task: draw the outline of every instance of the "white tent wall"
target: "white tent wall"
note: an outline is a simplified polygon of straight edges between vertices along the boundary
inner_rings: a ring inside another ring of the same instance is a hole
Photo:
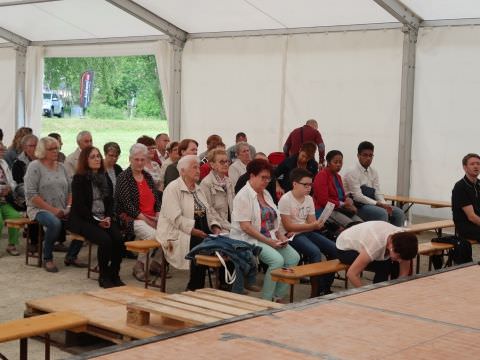
[[[13,138],[16,129],[15,106],[16,82],[16,54],[14,48],[0,48],[0,102],[1,116],[0,127],[4,133],[4,144],[9,146]]]
[[[480,113],[480,73],[479,69],[480,59],[480,27],[467,27],[431,28],[421,29],[418,36],[413,130],[411,195],[421,197],[448,201],[451,196],[451,191],[455,182],[464,175],[460,159],[469,152],[480,153],[480,122],[478,118]],[[433,210],[418,206],[413,209],[416,214],[439,217],[450,217],[452,212],[448,209]]]
[[[279,124],[281,115],[280,106],[282,95],[282,55],[285,49],[285,37],[256,37],[188,40],[183,51],[182,72],[182,115],[181,138],[190,137],[201,141],[200,150],[206,150],[205,139],[214,132],[221,135],[227,146],[233,144],[237,131],[246,131],[249,142],[255,145],[258,151],[269,152],[278,150]]]
[[[379,170],[383,192],[396,193],[398,149],[398,132],[399,124],[403,33],[399,30],[384,30],[379,31],[332,33],[296,36],[292,36],[289,45],[286,78],[286,90],[285,125],[282,137],[283,143],[290,131],[304,123],[309,118],[317,119],[327,150],[339,149],[344,155],[344,172],[356,163],[357,146],[362,141],[367,140],[373,142],[376,146],[374,166]]]
[[[328,149],[340,149],[345,154],[345,169],[353,165],[356,160],[356,148],[361,140],[369,140],[376,144],[375,166],[380,170],[383,190],[395,194],[397,169],[403,34],[400,30],[382,30],[301,35],[188,40],[184,50],[182,82],[182,137],[190,137],[201,140],[200,149],[205,150],[204,141],[208,135],[218,132],[230,146],[237,131],[246,131],[250,142],[259,150],[267,153],[280,150],[290,131],[310,118],[317,118]]]

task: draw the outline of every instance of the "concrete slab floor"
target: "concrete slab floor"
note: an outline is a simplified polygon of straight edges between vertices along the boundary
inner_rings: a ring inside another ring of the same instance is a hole
[[[40,268],[25,265],[23,240],[19,249],[22,254],[18,257],[10,256],[5,250],[7,242],[6,231],[3,231],[0,242],[0,285],[1,292],[0,299],[0,322],[22,318],[27,300],[69,293],[78,293],[99,289],[97,281],[86,278],[86,269],[67,267],[63,264],[64,253],[54,253],[55,261],[60,271],[54,274],[48,273]],[[184,291],[188,280],[188,272],[171,269],[172,278],[167,280],[167,293],[175,293]],[[93,347],[60,348],[52,345],[52,359],[66,358],[73,354],[89,351]],[[121,274],[122,280],[129,285],[142,287],[141,283],[134,279],[131,273],[135,260],[123,260]],[[42,342],[34,339],[29,339],[29,359],[35,360],[44,358],[44,346]],[[0,344],[0,352],[11,360],[19,357],[19,341]],[[295,290],[295,301],[300,301],[309,298],[310,285],[296,285]],[[335,292],[343,290],[343,282],[336,280],[332,289]],[[435,236],[427,232],[420,237],[421,242],[428,241]],[[79,257],[83,261],[87,262],[87,247],[83,247]],[[480,260],[480,246],[474,246],[474,260]],[[421,272],[427,272],[427,258],[422,256]],[[364,276],[366,277],[365,283],[369,283],[368,279],[373,277],[371,273],[366,272]],[[263,273],[257,277],[257,284],[262,285]],[[251,293],[252,296],[260,297],[260,293]],[[99,347],[107,344],[100,344]],[[98,274],[93,274],[94,278]]]

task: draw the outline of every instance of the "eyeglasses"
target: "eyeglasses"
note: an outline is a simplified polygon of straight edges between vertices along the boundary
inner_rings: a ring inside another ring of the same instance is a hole
[[[218,160],[220,161],[216,161],[221,165],[231,164],[230,163],[230,161],[228,160]]]
[[[52,148],[48,148],[45,150],[50,151],[57,151],[60,149],[58,147],[54,147]]]
[[[302,185],[307,188],[308,187],[312,187],[312,183],[304,183],[298,182],[298,184]]]
[[[263,181],[267,181],[269,182],[271,181],[271,177],[267,176],[261,176],[261,180]]]

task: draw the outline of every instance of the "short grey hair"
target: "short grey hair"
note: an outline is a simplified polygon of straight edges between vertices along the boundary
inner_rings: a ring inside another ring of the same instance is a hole
[[[178,169],[179,173],[183,170],[185,170],[189,167],[191,163],[195,161],[198,165],[200,161],[196,155],[186,155],[179,159],[177,166],[177,171]]]
[[[34,141],[38,142],[38,137],[32,134],[28,134],[30,135],[26,135],[22,138],[21,143],[22,147],[23,147],[31,140],[36,140]]]
[[[250,145],[246,142],[239,142],[236,144],[235,151],[237,155],[239,154],[242,147],[248,147],[248,149]]]
[[[47,137],[40,138],[37,144],[37,146],[35,150],[35,155],[37,159],[44,159],[46,155],[47,150],[47,146],[48,147],[53,144],[59,147],[59,143],[58,142],[55,138],[47,136]]]
[[[85,130],[83,131],[82,131],[78,133],[76,138],[77,144],[79,143],[82,137],[88,135],[92,136],[90,132]]]
[[[129,153],[129,157],[132,157],[137,154],[140,153],[145,156],[148,156],[148,149],[145,145],[140,143],[137,143],[131,146]]]

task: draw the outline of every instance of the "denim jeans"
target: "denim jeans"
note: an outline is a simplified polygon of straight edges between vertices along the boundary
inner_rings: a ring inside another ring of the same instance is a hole
[[[405,216],[404,212],[400,208],[392,206],[393,211],[390,219],[386,210],[378,206],[374,205],[363,205],[358,208],[357,214],[365,221],[371,221],[376,220],[389,222],[393,225],[400,227],[404,226]]]
[[[332,241],[317,232],[306,232],[295,235],[290,244],[296,251],[303,255],[304,259],[310,263],[320,262],[322,253],[323,253],[328,260],[337,258],[337,250],[335,242]],[[326,274],[326,275],[315,277],[315,279],[311,279],[311,281],[318,281],[319,294],[313,294],[318,295],[321,293],[329,293],[332,282],[333,283],[335,274]]]
[[[55,242],[59,239],[60,235],[64,229],[62,221],[52,213],[47,211],[39,211],[36,216],[35,219],[44,229],[43,260],[46,261],[51,261],[53,258],[53,250]],[[70,260],[76,259],[77,256],[82,246],[82,242],[76,240],[72,241],[65,257]]]
[[[258,258],[263,262],[269,266],[265,275],[262,291],[262,299],[271,300],[274,298],[283,298],[288,292],[289,285],[285,283],[275,282],[271,280],[271,271],[278,268],[285,267],[291,267],[297,265],[300,259],[299,254],[289,245],[280,249],[276,249],[264,243],[258,242],[257,246],[263,248]]]

